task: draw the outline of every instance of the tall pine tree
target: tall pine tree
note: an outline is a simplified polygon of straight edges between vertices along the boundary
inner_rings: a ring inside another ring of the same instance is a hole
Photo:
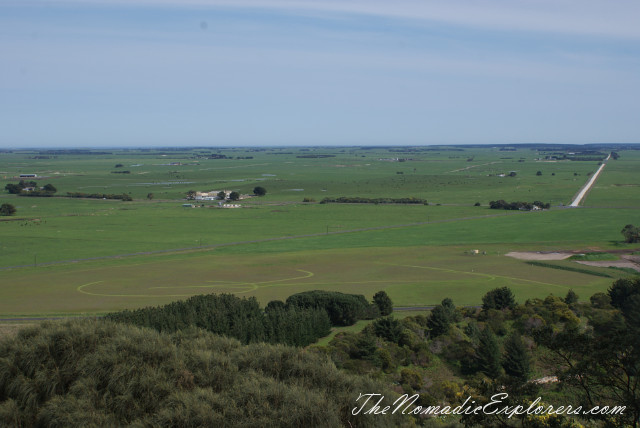
[[[500,356],[500,348],[497,339],[495,335],[487,325],[480,334],[477,352],[478,365],[479,369],[489,377],[495,379],[499,377],[501,373]]]
[[[502,361],[502,366],[504,369],[506,374],[519,381],[525,382],[529,377],[531,369],[531,358],[529,352],[524,344],[520,335],[514,332],[513,334],[508,337],[504,344],[504,353]]]

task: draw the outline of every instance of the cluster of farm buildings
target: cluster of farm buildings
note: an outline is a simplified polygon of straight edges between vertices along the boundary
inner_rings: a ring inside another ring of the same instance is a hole
[[[224,201],[230,200],[230,196],[233,191],[227,190],[218,191],[218,190],[208,192],[204,192],[196,191],[193,196],[193,200],[201,202],[208,201],[218,201],[219,207],[226,208],[240,208],[242,205],[224,203]],[[188,204],[183,204],[183,207],[191,207],[195,208],[197,205],[186,203]],[[239,195],[238,200],[248,197],[247,195]],[[224,197],[221,195],[224,194]]]
[[[193,198],[197,201],[206,201],[225,200],[229,199],[232,191],[226,190],[221,191],[199,192],[195,192],[195,197]],[[247,195],[240,195],[238,199],[245,199]],[[223,192],[224,194],[224,198],[221,197]]]

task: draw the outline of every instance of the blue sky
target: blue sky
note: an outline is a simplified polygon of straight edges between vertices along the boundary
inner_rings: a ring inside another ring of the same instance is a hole
[[[323,1],[317,0],[109,0],[56,1],[4,0],[0,4],[0,147],[200,146],[265,145],[374,145],[640,142],[640,3],[635,0],[604,1],[582,0],[400,0],[396,1],[362,0]]]

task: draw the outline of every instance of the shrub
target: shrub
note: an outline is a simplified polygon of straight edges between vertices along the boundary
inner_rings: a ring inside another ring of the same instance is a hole
[[[267,191],[264,187],[260,186],[258,186],[253,189],[253,194],[257,196],[262,196],[266,195]]]
[[[3,203],[0,207],[0,215],[3,216],[10,216],[14,215],[17,211],[14,205],[7,203]]]

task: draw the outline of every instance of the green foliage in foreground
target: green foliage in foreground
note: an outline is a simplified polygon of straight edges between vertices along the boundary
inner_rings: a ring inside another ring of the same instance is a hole
[[[551,295],[544,299],[534,299],[496,309],[456,308],[446,332],[435,334],[440,325],[432,322],[433,317],[415,316],[391,322],[387,317],[372,323],[357,333],[340,333],[322,350],[333,358],[337,366],[353,373],[373,375],[399,386],[407,394],[419,394],[416,406],[461,405],[469,397],[480,405],[487,404],[496,393],[505,392],[510,396],[498,407],[523,405],[525,409],[540,396],[542,406],[582,408],[578,414],[538,415],[515,415],[510,418],[502,414],[465,415],[456,421],[468,426],[533,427],[637,427],[640,420],[640,279],[622,279],[613,283],[606,294],[591,299],[591,303],[578,303],[576,295],[564,299]],[[596,406],[609,410],[600,414],[582,413]],[[443,301],[438,312],[443,319],[448,302]]]
[[[243,346],[237,340],[219,337],[199,329],[189,329],[171,334],[100,320],[77,320],[63,323],[46,322],[40,326],[23,330],[14,338],[0,342],[0,426],[84,427],[89,426],[204,427],[234,427],[241,426],[286,427],[316,426],[323,427],[370,427],[399,426],[409,420],[406,416],[351,414],[359,394],[374,391],[382,393],[387,397],[386,405],[390,405],[394,395],[383,386],[365,377],[358,377],[341,372],[325,357],[290,347],[259,344]]]

